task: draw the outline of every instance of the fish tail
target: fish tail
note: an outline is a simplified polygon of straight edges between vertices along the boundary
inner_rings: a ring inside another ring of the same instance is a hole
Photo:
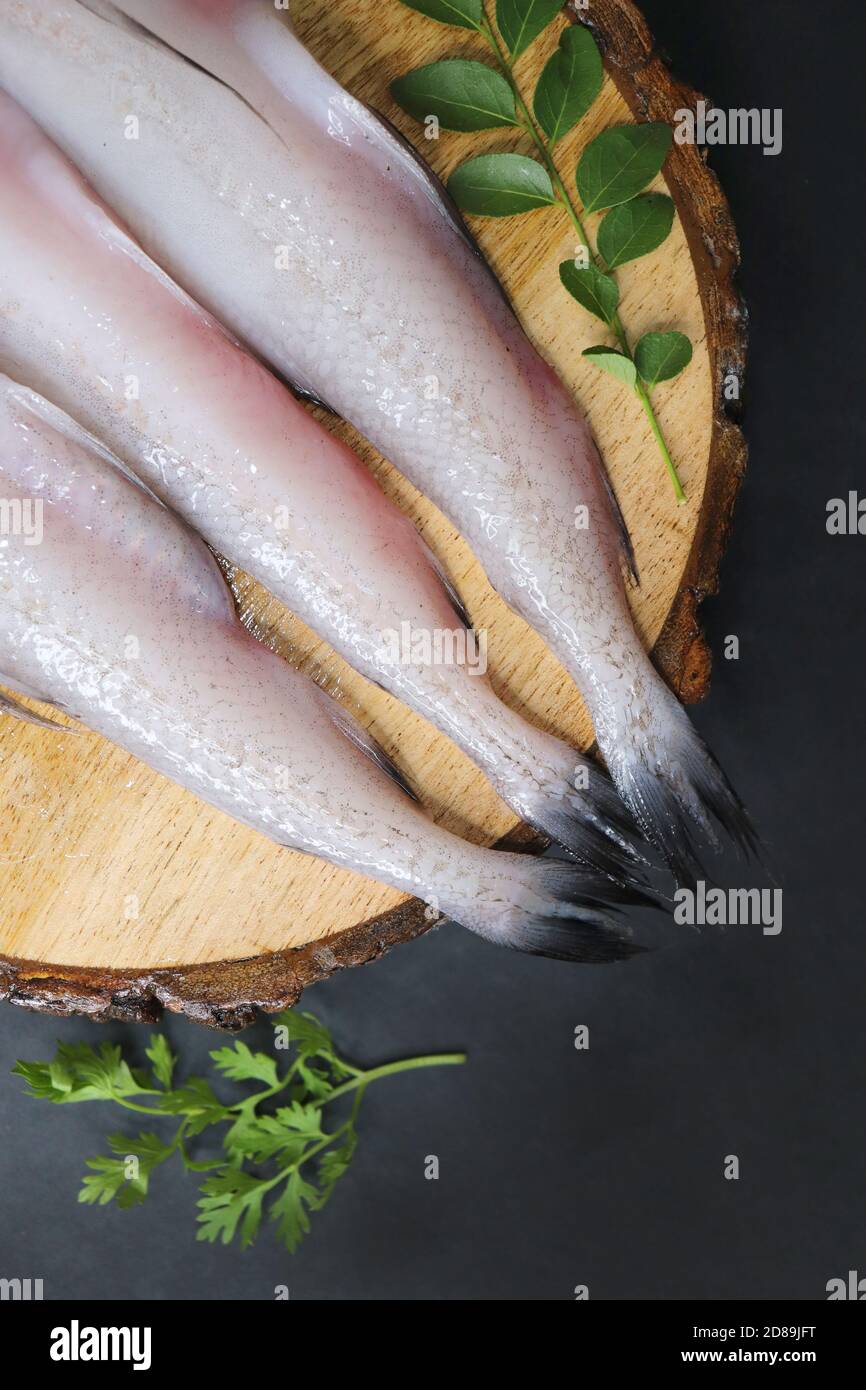
[[[705,875],[702,859],[705,849],[721,850],[723,840],[733,844],[742,856],[766,862],[762,843],[737,792],[691,723],[683,707],[653,671],[648,709],[631,712],[628,722],[608,748],[603,748],[615,785],[641,831],[664,858],[680,885],[689,886]]]
[[[603,964],[626,960],[647,950],[633,940],[630,926],[618,918],[618,904],[642,900],[637,890],[613,885],[602,876],[572,864],[536,856],[477,850],[486,859],[482,871],[467,877],[462,902],[453,895],[439,904],[447,916],[491,942],[523,953],[588,964]],[[643,901],[656,905],[648,896]]]
[[[603,767],[553,735],[534,726],[498,699],[491,687],[475,678],[466,678],[457,692],[461,701],[452,720],[453,735],[480,766],[502,799],[524,820],[586,866],[601,872],[619,883],[629,883],[642,859],[630,841],[639,833]],[[456,685],[452,681],[451,694],[455,695]]]
[[[613,882],[624,885],[641,883],[635,871],[645,861],[631,841],[639,832],[608,776],[600,766],[578,754],[569,754],[570,773],[550,774],[546,780],[540,777],[537,769],[534,783],[519,799],[519,808],[525,820],[548,837],[586,867],[597,871]]]

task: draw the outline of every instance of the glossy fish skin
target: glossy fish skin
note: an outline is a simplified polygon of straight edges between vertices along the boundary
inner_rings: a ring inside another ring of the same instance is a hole
[[[221,79],[217,84],[130,25],[101,17],[117,11],[99,1],[100,16],[69,0],[0,0],[0,79],[47,128],[176,278],[280,370],[351,420],[464,534],[502,596],[542,634],[581,687],[612,777],[637,820],[685,881],[699,869],[686,828],[690,820],[712,837],[709,811],[740,841],[749,845],[752,832],[740,804],[648,658],[633,627],[621,580],[619,543],[590,432],[562,385],[525,338],[484,265],[451,221],[434,184],[391,133],[320,68],[266,4],[228,0],[124,0],[122,8]],[[142,139],[123,142],[123,117],[135,112]],[[590,525],[579,531],[573,521],[585,507]]]
[[[499,701],[485,676],[446,645],[440,664],[412,658],[405,641],[398,661],[385,634],[451,633],[462,625],[414,527],[384,495],[352,452],[332,436],[143,253],[56,147],[9,97],[0,92],[0,365],[79,419],[220,552],[250,572],[334,646],[354,667],[430,719],[484,769],[501,795],[521,816],[593,862],[624,872],[628,857],[602,833],[621,818],[610,784],[594,764],[523,720]],[[584,793],[573,786],[578,767],[585,773]]]
[[[4,683],[58,706],[216,807],[280,844],[303,850],[436,903],[442,912],[496,942],[574,959],[620,959],[636,950],[583,893],[591,879],[577,867],[477,848],[440,829],[340,730],[347,716],[318,687],[255,640],[239,623],[218,566],[204,542],[126,474],[104,447],[38,394],[0,376],[0,493],[9,507],[41,507],[41,535],[37,544],[13,531],[0,549],[0,669]]]

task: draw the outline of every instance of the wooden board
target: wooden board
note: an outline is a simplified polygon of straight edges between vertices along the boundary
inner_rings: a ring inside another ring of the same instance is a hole
[[[0,994],[27,1007],[97,1016],[154,1019],[163,1005],[220,1026],[243,1027],[256,1007],[281,1008],[307,984],[344,965],[363,962],[427,927],[422,906],[368,880],[270,844],[87,731],[64,737],[5,720],[0,721],[2,916],[0,923]],[[598,326],[561,291],[556,266],[574,250],[574,235],[565,216],[552,209],[513,219],[476,222],[473,228],[529,331],[587,413],[612,475],[633,538],[643,584],[632,596],[637,625],[669,680],[687,701],[708,688],[709,658],[694,616],[701,597],[712,589],[745,456],[742,436],[723,408],[722,381],[732,371],[742,380],[746,319],[732,283],[739,250],[723,194],[694,146],[674,146],[663,180],[680,213],[671,236],[658,252],[620,271],[623,318],[633,335],[674,325],[691,335],[695,357],[683,378],[656,391],[657,411],[690,500],[678,510],[640,407],[613,380],[585,363],[580,351],[598,339]],[[238,575],[238,597],[287,657],[313,670],[363,719],[407,772],[444,825],[480,843],[492,843],[516,829],[513,815],[470,762],[429,725],[365,682],[246,576]],[[525,137],[507,131],[426,141],[388,96],[389,81],[415,65],[446,56],[485,55],[474,35],[433,24],[392,0],[294,0],[292,8],[302,39],[347,88],[395,121],[444,177],[471,151],[524,147]],[[544,645],[493,593],[470,552],[445,519],[349,428],[322,418],[358,450],[454,574],[478,626],[488,630],[488,665],[499,694],[540,726],[584,748],[591,743],[592,729],[576,689]],[[635,118],[668,120],[698,95],[676,84],[653,52],[650,36],[631,0],[590,0],[578,13],[595,31],[607,65],[603,94],[575,132],[557,147],[560,169],[572,171],[583,145],[604,127]],[[521,58],[517,74],[531,83],[572,16],[564,17]]]

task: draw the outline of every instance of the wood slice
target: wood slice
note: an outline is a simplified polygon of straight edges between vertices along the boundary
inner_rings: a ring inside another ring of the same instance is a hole
[[[218,1027],[244,1027],[258,1007],[272,1011],[296,1000],[304,987],[341,967],[365,962],[429,927],[422,905],[374,882],[274,845],[185,793],[123,752],[87,732],[64,737],[4,719],[0,724],[3,892],[0,931],[0,996],[48,1012],[153,1021],[164,1006]],[[610,469],[635,545],[643,586],[632,595],[637,626],[673,687],[689,702],[708,688],[710,660],[695,614],[702,597],[712,591],[746,457],[743,438],[726,412],[722,385],[731,373],[743,381],[746,317],[732,281],[739,257],[736,235],[722,191],[696,147],[674,145],[663,180],[680,215],[661,250],[619,271],[623,318],[633,337],[649,329],[683,328],[696,349],[686,374],[655,392],[658,415],[688,493],[688,506],[678,509],[638,402],[580,355],[598,336],[597,325],[563,293],[556,266],[574,251],[574,232],[558,208],[472,226],[533,339],[567,382],[590,421]],[[472,764],[428,724],[364,681],[251,580],[235,575],[238,599],[287,657],[314,671],[371,729],[408,773],[442,824],[477,842],[491,844],[515,831],[515,819]],[[504,130],[477,137],[446,134],[431,142],[389,99],[389,82],[414,66],[448,56],[487,56],[473,34],[436,25],[391,0],[294,0],[293,13],[302,38],[340,82],[396,122],[443,177],[472,152],[527,148],[525,136]],[[354,445],[454,574],[477,625],[488,632],[488,664],[500,695],[537,724],[582,748],[592,743],[592,729],[575,687],[541,641],[493,592],[465,544],[441,515],[349,428],[323,416],[326,424]],[[570,179],[582,147],[604,127],[636,118],[674,122],[676,110],[695,104],[699,95],[676,82],[656,55],[644,21],[630,0],[588,0],[577,16],[593,28],[605,58],[603,93],[576,130],[558,146],[558,164]],[[568,13],[519,59],[518,76],[531,84],[574,15]]]

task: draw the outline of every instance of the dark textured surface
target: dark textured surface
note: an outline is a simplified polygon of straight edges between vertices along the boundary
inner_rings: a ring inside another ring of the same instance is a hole
[[[57,1109],[21,1099],[21,1084],[6,1074],[15,1056],[45,1057],[56,1039],[119,1037],[143,1047],[146,1030],[32,1016],[6,1005],[0,1011],[0,1277],[44,1278],[47,1297],[271,1298],[276,1284],[288,1284],[293,1298],[569,1298],[575,1283],[587,1283],[592,1298],[823,1298],[827,1279],[866,1266],[863,1004],[864,924],[861,900],[863,538],[826,536],[826,500],[862,485],[866,412],[858,334],[863,296],[856,231],[862,199],[852,132],[859,128],[859,61],[866,22],[854,4],[730,0],[724,7],[677,0],[645,0],[643,11],[678,74],[725,106],[783,107],[785,149],[773,160],[748,147],[712,151],[745,248],[741,282],[753,315],[746,424],[752,455],[718,597],[703,610],[716,655],[712,695],[693,715],[748,801],[784,877],[784,929],[776,938],[746,926],[681,938],[683,944],[621,967],[592,971],[505,955],[450,927],[402,947],[373,967],[345,973],[307,992],[304,1002],[329,1020],[348,1055],[370,1063],[411,1052],[466,1047],[468,1066],[385,1081],[367,1095],[358,1157],[300,1253],[289,1259],[265,1236],[246,1254],[193,1243],[193,1180],[164,1172],[147,1207],[127,1213],[75,1205],[81,1163],[118,1124],[103,1105]],[[171,1019],[167,1026],[188,1064],[198,1066],[215,1035]],[[740,636],[739,662],[721,659],[724,637]],[[574,1027],[590,1026],[590,1052],[573,1050]],[[740,1181],[723,1180],[724,1155],[740,1158]],[[427,1154],[440,1156],[439,1182],[424,1181]],[[265,1042],[268,1028],[260,1023],[244,1037]]]

